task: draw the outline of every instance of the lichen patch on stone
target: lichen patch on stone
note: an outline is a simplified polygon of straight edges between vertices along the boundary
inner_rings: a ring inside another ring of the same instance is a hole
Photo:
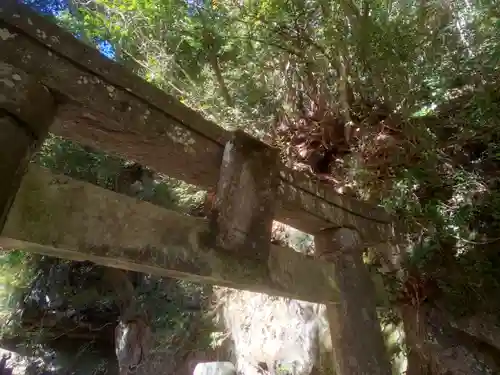
[[[23,55],[22,59],[22,63],[26,64],[27,63],[31,60],[32,57],[31,54],[27,53],[24,55]]]
[[[228,142],[224,150],[223,157],[223,162],[225,163],[229,163],[231,160],[231,153],[234,146],[232,142]]]
[[[175,127],[173,130],[167,133],[168,137],[174,142],[180,144],[184,146],[185,151],[190,153],[194,152],[194,148],[191,146],[195,144],[195,140],[191,137],[190,132],[187,131],[179,127]]]
[[[12,80],[4,78],[5,79],[0,79],[0,83],[1,83],[6,86],[10,88],[14,88],[15,87],[15,83]]]
[[[16,37],[16,34],[14,33],[10,33],[8,29],[0,29],[0,39],[4,40],[2,41],[8,41],[6,40],[12,39]]]
[[[37,38],[38,37],[45,40],[47,37],[46,33],[42,30],[38,29],[36,31]]]
[[[12,73],[12,66],[8,64],[2,63],[0,63],[0,76],[10,76]]]
[[[87,78],[88,77],[82,76],[81,75],[77,81],[78,84],[88,84],[89,82]]]

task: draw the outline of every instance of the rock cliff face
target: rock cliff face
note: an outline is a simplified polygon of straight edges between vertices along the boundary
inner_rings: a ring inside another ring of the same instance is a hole
[[[214,298],[217,303],[217,317],[227,333],[231,351],[229,354],[239,373],[247,375],[256,375],[262,373],[300,375],[333,373],[333,359],[331,355],[331,340],[324,305],[317,304],[263,294],[225,288],[217,288],[214,292]],[[300,252],[311,253],[313,241],[312,237],[282,224],[275,223],[273,229],[273,242],[290,247]]]
[[[219,313],[221,320],[227,329],[232,345],[232,360],[236,365],[239,373],[247,375],[256,375],[264,373],[297,375],[322,374],[328,373],[328,364],[333,365],[333,360],[328,358],[329,346],[329,339],[328,326],[324,314],[325,310],[324,306],[311,303],[245,291],[225,289],[220,289],[215,292],[220,305]]]

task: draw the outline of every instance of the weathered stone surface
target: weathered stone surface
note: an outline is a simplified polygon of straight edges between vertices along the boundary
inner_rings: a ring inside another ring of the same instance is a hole
[[[267,262],[259,262],[205,247],[200,239],[210,230],[208,220],[187,216],[92,185],[62,176],[53,175],[46,169],[31,165],[13,205],[0,241],[0,247],[6,249],[23,249],[57,257],[75,260],[87,260],[106,266],[218,285],[295,298],[314,302],[337,301],[333,266],[286,248],[272,246]]]
[[[42,139],[46,136],[48,127],[53,123],[55,111],[55,102],[53,97],[46,87],[41,84],[32,76],[10,64],[0,61],[0,108],[19,121],[21,125],[30,136],[36,140]]]
[[[223,157],[215,202],[212,212],[213,232],[213,241],[217,247],[234,252],[240,256],[246,256],[258,260],[268,260],[272,225],[275,214],[274,211],[278,178],[277,170],[279,151],[260,142],[241,131],[237,131],[226,145]]]
[[[280,171],[280,175],[283,181],[305,192],[313,192],[324,200],[340,208],[345,208],[345,210],[361,218],[372,220],[381,223],[391,222],[394,218],[381,207],[366,203],[355,199],[349,198],[338,193],[325,182],[314,177],[308,176],[301,172],[284,168]]]
[[[71,101],[60,106],[58,113],[58,120],[52,129],[57,134],[137,161],[158,171],[208,189],[213,189],[217,184],[224,146],[230,137],[228,133],[169,96],[77,40],[71,35],[12,0],[3,0],[0,6],[3,10],[0,14],[0,50],[5,61],[37,76],[48,87]],[[310,182],[304,174],[292,171],[280,166],[280,184],[285,188],[278,191],[276,219],[309,233],[315,233],[323,228],[354,226],[359,229],[365,241],[376,244],[392,236],[392,219],[381,208],[367,205],[336,193],[327,185]],[[290,192],[296,192],[291,199]]]
[[[286,215],[287,219],[283,220],[280,214],[280,221],[291,226],[300,228],[300,223],[303,222],[303,218],[307,216],[307,223],[309,228],[308,232],[314,234],[320,232],[324,229],[335,227],[352,227],[358,230],[366,246],[375,245],[396,237],[393,225],[386,224],[368,217],[363,217],[363,211],[362,207],[370,207],[370,206],[337,194],[334,200],[334,193],[329,194],[332,201],[328,201],[324,198],[311,194],[307,191],[290,183],[286,183],[281,180],[278,189],[278,194],[283,208],[294,207],[302,207],[300,212],[292,210]],[[367,209],[367,214],[371,211]],[[281,175],[285,175],[283,171]]]
[[[36,151],[46,135],[55,111],[55,104],[53,98],[46,88],[38,83],[31,77],[22,71],[10,65],[0,61],[0,230],[2,229],[22,178],[32,154]]]
[[[315,235],[315,246],[318,256],[332,263],[336,271],[333,276],[338,287],[339,295],[339,304],[327,304],[327,314],[330,326],[333,348],[338,375],[390,375],[392,371],[382,335],[376,312],[376,297],[375,290],[362,257],[363,245],[359,235],[356,231],[346,228],[328,230]]]
[[[16,194],[21,179],[24,174],[26,164],[29,160],[29,156],[28,151],[32,140],[13,118],[4,115],[0,115],[0,180],[0,229],[4,224],[11,206]]]

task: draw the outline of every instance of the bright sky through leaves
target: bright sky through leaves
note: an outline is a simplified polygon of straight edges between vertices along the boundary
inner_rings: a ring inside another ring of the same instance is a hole
[[[21,0],[20,2],[28,5],[39,13],[46,15],[51,15],[57,18],[61,16],[62,12],[69,10],[68,4],[68,0]],[[114,59],[114,48],[108,41],[104,40],[96,40],[96,45],[102,54],[111,59]],[[77,37],[79,35],[74,35]]]

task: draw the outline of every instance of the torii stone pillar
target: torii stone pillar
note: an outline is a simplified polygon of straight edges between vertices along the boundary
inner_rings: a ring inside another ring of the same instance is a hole
[[[221,249],[232,252],[241,257],[245,257],[264,262],[268,261],[271,242],[271,235],[278,180],[278,169],[279,151],[252,137],[242,131],[235,131],[225,146],[215,201],[211,216],[211,221],[215,237],[211,239],[213,245]]]
[[[325,230],[315,235],[315,247],[318,257],[326,260],[334,265],[334,272],[332,276],[339,289],[340,303],[327,305],[327,312],[331,335],[337,375],[391,375],[392,371],[387,350],[385,346],[376,311],[376,301],[375,290],[367,268],[363,261],[363,244],[357,231],[346,228]]]
[[[35,79],[23,71],[1,61],[0,62],[0,232],[3,230],[8,214],[28,165],[31,158],[42,143],[54,118],[56,107],[55,100],[49,91]]]

